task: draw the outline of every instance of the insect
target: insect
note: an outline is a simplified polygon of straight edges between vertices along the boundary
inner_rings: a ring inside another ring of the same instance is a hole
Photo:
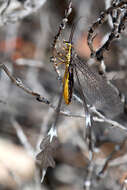
[[[61,77],[61,75],[58,66],[59,64],[63,63],[65,66],[64,76],[62,80],[63,82],[63,96],[66,104],[70,103],[72,98],[74,86],[74,77],[77,84],[77,86],[80,92],[81,98],[83,98],[85,102],[85,106],[87,104],[86,103],[92,106],[94,106],[100,111],[101,111],[107,116],[111,118],[119,114],[123,111],[123,104],[120,99],[118,90],[108,81],[107,81],[105,77],[99,74],[95,69],[90,67],[87,62],[86,62],[81,58],[77,55],[73,46],[73,37],[75,29],[75,24],[73,24],[71,31],[71,33],[68,41],[63,41],[64,47],[63,46],[64,53],[59,52],[56,47],[57,45],[58,39],[60,36],[62,31],[65,27],[65,23],[67,23],[68,19],[67,20],[68,15],[66,10],[66,14],[65,17],[62,21],[57,34],[54,39],[53,48],[54,67],[59,77]],[[70,5],[68,9],[69,11],[70,7]],[[59,61],[59,63],[56,62]]]
[[[64,64],[65,66],[65,70],[63,80],[63,96],[66,104],[70,104],[72,96],[73,90],[74,79],[73,78],[73,68],[71,64],[72,60],[72,35],[73,37],[72,33],[73,33],[72,31],[69,39],[69,41],[63,41],[64,47],[64,55],[60,53],[59,52],[59,56],[56,58],[61,62],[58,64]]]

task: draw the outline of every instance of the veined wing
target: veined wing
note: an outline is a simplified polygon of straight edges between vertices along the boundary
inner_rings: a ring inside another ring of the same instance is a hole
[[[123,112],[123,104],[120,99],[119,95],[116,89],[102,76],[93,69],[89,67],[87,63],[79,57],[77,56],[75,56],[72,63],[77,69],[78,75],[81,85],[83,89],[84,94],[89,104],[96,107],[96,109],[100,110],[109,117],[111,118]]]

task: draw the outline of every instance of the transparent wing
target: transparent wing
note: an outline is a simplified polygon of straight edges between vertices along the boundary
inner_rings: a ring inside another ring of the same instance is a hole
[[[123,104],[120,99],[119,95],[117,91],[112,85],[108,83],[106,79],[94,70],[88,66],[88,64],[83,60],[79,57],[77,56],[73,59],[72,63],[77,69],[78,75],[81,85],[83,89],[84,94],[89,104],[96,107],[96,108],[104,113],[109,117],[113,117],[119,114],[123,111]]]

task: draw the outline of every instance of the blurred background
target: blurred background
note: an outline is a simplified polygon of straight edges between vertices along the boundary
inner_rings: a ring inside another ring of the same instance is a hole
[[[36,162],[36,156],[39,151],[39,145],[41,141],[50,128],[52,121],[54,112],[49,106],[39,102],[13,84],[4,72],[0,70],[0,190],[82,190],[85,180],[88,176],[89,156],[83,136],[84,119],[78,118],[74,118],[61,116],[58,125],[59,141],[59,145],[54,156],[57,165],[54,169],[48,168],[43,184],[41,184],[41,168]],[[47,98],[56,106],[58,99],[60,90],[60,86],[57,77],[50,59],[52,55],[51,48],[54,37],[58,30],[59,25],[65,13],[65,9],[67,8],[68,2],[64,0],[7,0],[0,0],[0,57],[1,63],[4,62],[12,74],[15,78],[20,78],[25,86]],[[87,43],[87,36],[88,30],[94,21],[98,18],[100,13],[110,5],[110,0],[72,0],[72,5],[73,9],[66,28],[62,34],[62,39],[68,40],[72,25],[76,19],[81,18],[76,26],[74,37],[74,43],[77,53],[87,61],[89,59],[90,53]],[[127,81],[126,77],[127,73],[127,58],[126,47],[127,49],[126,29],[120,39],[113,42],[109,51],[105,53],[105,63],[107,67],[107,74],[122,93],[127,94],[126,88],[127,86]],[[91,189],[104,190],[119,189],[126,188],[125,180],[127,176],[126,155],[126,142],[122,150],[113,160],[105,174],[100,180],[95,177],[93,177]],[[115,128],[109,127],[104,124],[95,123],[96,129],[95,129],[98,139],[97,152],[95,156],[95,172],[93,172],[93,176],[96,176],[96,172],[101,169],[107,156],[113,151],[115,146],[120,144],[126,136],[125,132]],[[97,36],[94,41],[94,48],[99,47],[105,35],[111,31],[110,23],[107,21],[100,29]],[[72,104],[67,107],[63,104],[63,109],[75,110],[75,113],[83,114],[82,106],[72,99]],[[125,114],[116,119],[126,126],[126,116]]]

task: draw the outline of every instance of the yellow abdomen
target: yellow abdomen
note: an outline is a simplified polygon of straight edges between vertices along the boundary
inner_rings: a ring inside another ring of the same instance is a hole
[[[63,80],[64,84],[64,90],[63,94],[66,105],[67,104],[71,103],[70,102],[70,98],[69,85],[69,71],[68,74],[65,70],[64,81]],[[65,77],[65,75],[66,75],[66,76]]]

